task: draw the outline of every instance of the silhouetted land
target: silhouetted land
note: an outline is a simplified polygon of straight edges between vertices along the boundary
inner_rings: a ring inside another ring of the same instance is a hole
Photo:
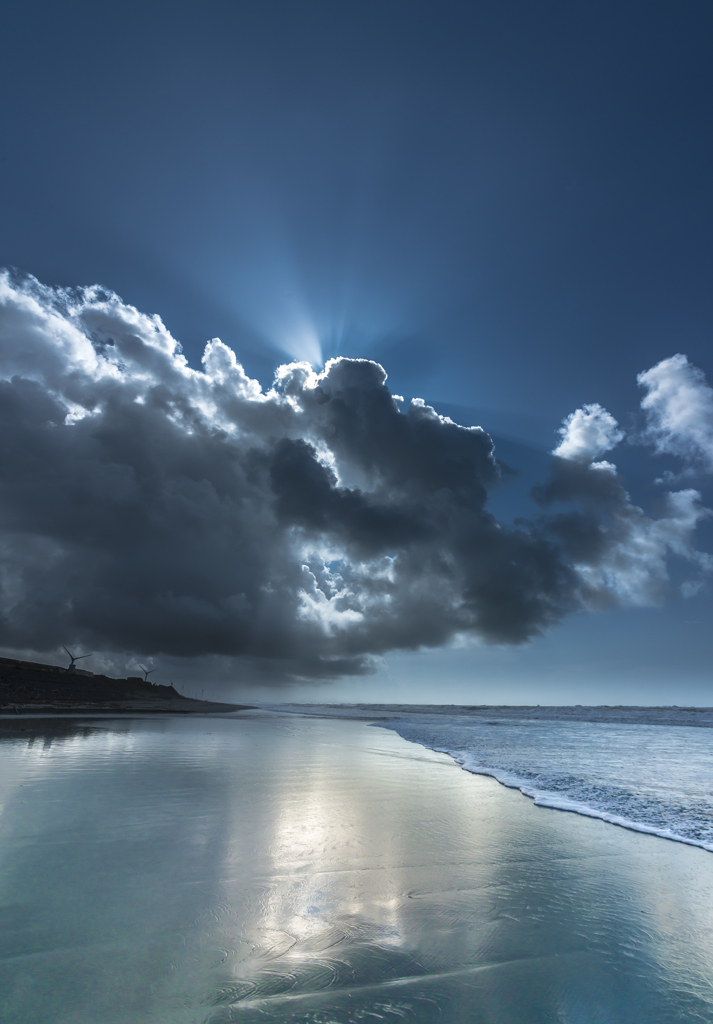
[[[218,712],[246,710],[248,706],[197,700],[182,696],[171,686],[153,684],[136,677],[117,679],[84,671],[69,672],[60,667],[0,658],[0,713],[73,713],[89,711],[186,713],[211,711]]]

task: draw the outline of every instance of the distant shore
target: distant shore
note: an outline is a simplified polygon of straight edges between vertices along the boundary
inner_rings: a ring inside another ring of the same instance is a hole
[[[199,700],[182,696],[174,687],[157,684],[134,677],[117,679],[84,671],[71,672],[58,666],[38,664],[11,659],[0,659],[0,715],[82,714],[101,713],[181,714],[200,713],[226,713],[250,709],[250,706]]]

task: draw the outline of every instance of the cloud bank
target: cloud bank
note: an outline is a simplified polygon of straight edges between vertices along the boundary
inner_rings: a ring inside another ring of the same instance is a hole
[[[0,278],[0,646],[47,652],[71,642],[118,655],[225,656],[260,666],[269,679],[325,678],[370,671],[374,658],[389,651],[441,645],[461,636],[499,644],[523,643],[576,610],[660,601],[669,587],[668,559],[678,555],[690,567],[689,593],[710,564],[693,546],[693,528],[706,512],[693,489],[668,494],[663,514],[653,520],[631,503],[612,464],[597,460],[624,437],[613,417],[598,405],[586,406],[565,420],[549,480],[534,492],[543,512],[530,522],[506,528],[487,510],[487,497],[501,475],[491,439],[482,428],[461,426],[416,399],[407,405],[389,391],[382,366],[364,359],[332,359],[319,374],[304,362],[281,366],[269,391],[247,377],[232,350],[216,338],[206,345],[200,372],[190,367],[159,318],[141,313],[101,287],[62,291],[4,273]],[[652,438],[660,450],[703,450],[704,437],[678,415],[675,373],[686,386],[706,387],[699,372],[677,356],[642,375]]]

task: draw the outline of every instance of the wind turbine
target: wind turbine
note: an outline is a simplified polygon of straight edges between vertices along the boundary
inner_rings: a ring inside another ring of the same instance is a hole
[[[139,667],[144,673],[144,681],[148,681],[148,675],[158,670],[156,668],[149,670],[145,669],[143,666],[139,665]]]
[[[76,674],[76,662],[83,659],[91,656],[91,654],[80,656],[75,656],[62,644],[64,650],[71,659],[70,664],[66,670],[66,674]]]

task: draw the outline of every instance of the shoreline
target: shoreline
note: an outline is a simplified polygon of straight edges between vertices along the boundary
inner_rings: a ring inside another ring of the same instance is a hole
[[[701,723],[674,721],[593,721],[587,718],[550,720],[532,719],[491,720],[443,716],[442,724],[433,715],[430,724],[418,721],[419,715],[369,722],[371,727],[394,732],[407,741],[450,758],[457,767],[471,775],[491,778],[504,787],[518,792],[536,806],[602,821],[626,830],[713,852],[710,795],[688,785],[688,774],[682,779],[681,772],[691,748],[707,757],[709,746]],[[615,755],[595,738],[589,752],[599,766],[595,772],[587,761],[578,762],[571,736],[561,730],[573,728],[598,730],[590,736],[606,736],[609,729],[619,730]],[[549,746],[527,745],[532,725],[555,731],[547,742],[569,743],[566,761],[558,765]],[[642,751],[636,733],[648,728],[650,732],[646,746],[651,759],[646,780],[637,775],[636,764],[640,763]],[[622,755],[628,767],[623,776],[616,759]],[[679,733],[674,746],[663,729]],[[502,747],[497,737],[506,734],[508,725],[510,739]],[[680,790],[675,800],[670,797],[671,786]],[[689,728],[690,738],[678,732]],[[656,753],[657,734],[662,745]],[[495,727],[487,735],[481,728]],[[667,767],[658,771],[657,763]],[[518,755],[524,747],[524,759]]]
[[[493,764],[481,759],[481,745],[484,735],[478,732],[471,747],[467,735],[447,739],[450,728],[495,727],[490,740],[503,729],[519,728],[533,726],[555,729],[570,726],[586,726],[598,730],[622,727],[632,739],[640,729],[692,729],[698,737],[695,743],[703,742],[704,731],[713,727],[713,707],[645,706],[589,706],[437,705],[293,704],[273,705],[261,704],[262,710],[273,709],[300,718],[362,722],[371,727],[391,731],[423,749],[446,755],[457,767],[471,775],[490,778],[505,788],[516,791],[538,807],[602,821],[626,830],[713,852],[713,837],[710,826],[710,808],[706,808],[705,828],[698,822],[656,820],[655,797],[651,807],[637,806],[636,793],[627,813],[616,801],[612,804],[611,793],[586,793],[587,786],[600,784],[583,776],[574,787],[570,778],[557,778],[557,771],[549,780],[533,774],[533,765]],[[691,809],[701,815],[704,807]],[[658,797],[663,800],[666,791],[659,791]],[[676,808],[660,808],[667,814]],[[533,750],[535,764],[539,753]]]
[[[713,852],[713,843],[681,835],[671,831],[635,821],[588,805],[553,792],[539,791],[529,782],[503,770],[468,764],[463,752],[457,752],[444,747],[430,746],[416,740],[410,740],[396,729],[392,729],[396,734],[407,740],[434,752],[445,754],[462,770],[472,775],[492,779],[507,789],[515,790],[532,802],[535,807],[565,812],[605,822],[638,833],[655,836],[659,838]],[[377,722],[377,727],[387,728]]]

